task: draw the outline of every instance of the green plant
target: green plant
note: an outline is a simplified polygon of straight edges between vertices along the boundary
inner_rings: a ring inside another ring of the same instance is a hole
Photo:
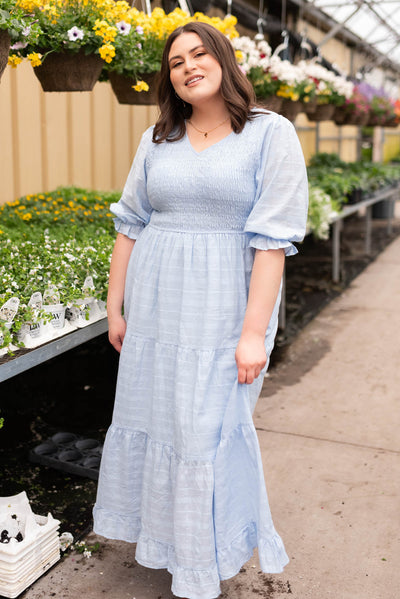
[[[77,53],[81,51],[86,54],[97,53],[106,61],[112,60],[114,49],[111,45],[118,33],[117,23],[126,12],[130,10],[129,4],[123,0],[112,2],[108,0],[15,0],[16,8],[29,16],[28,26],[21,32],[10,31],[13,42],[12,48],[15,53],[10,56],[9,65],[16,66],[26,56],[34,66],[39,66],[49,52],[64,52]]]
[[[50,193],[25,196],[13,202],[0,206],[0,306],[15,295],[20,299],[20,307],[14,319],[11,331],[5,330],[0,347],[7,347],[11,341],[17,345],[15,336],[24,324],[31,322],[35,318],[49,319],[48,313],[34,314],[28,303],[33,293],[39,291],[43,293],[52,284],[59,294],[61,303],[73,305],[89,294],[105,302],[107,289],[110,258],[115,236],[113,223],[108,203],[119,200],[120,192],[100,193],[77,188],[60,188]],[[88,275],[93,277],[95,290],[82,290]],[[0,330],[6,328],[4,324]]]
[[[262,67],[254,67],[249,70],[247,76],[253,86],[256,97],[261,98],[267,98],[276,95],[279,89],[280,85],[280,81],[269,72],[265,72]]]

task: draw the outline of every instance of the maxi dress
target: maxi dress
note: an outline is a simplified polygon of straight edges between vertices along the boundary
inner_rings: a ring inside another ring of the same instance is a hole
[[[136,543],[136,561],[149,568],[167,568],[172,575],[172,593],[191,599],[215,599],[220,593],[220,581],[236,575],[257,546],[262,572],[280,573],[289,560],[272,522],[264,480],[260,451],[252,416],[265,371],[251,385],[239,384],[235,353],[243,322],[255,249],[265,250],[283,248],[288,256],[297,252],[291,241],[301,241],[305,232],[307,205],[307,181],[303,155],[293,125],[282,116],[265,111],[247,123],[240,134],[233,133],[199,153],[193,149],[187,135],[178,142],[152,143],[152,127],[144,133],[119,203],[112,205],[117,231],[136,240],[128,265],[124,303],[127,329],[121,352],[113,419],[104,444],[94,516],[94,531],[106,537]],[[267,330],[265,344],[268,357],[271,352],[277,327],[279,297]]]

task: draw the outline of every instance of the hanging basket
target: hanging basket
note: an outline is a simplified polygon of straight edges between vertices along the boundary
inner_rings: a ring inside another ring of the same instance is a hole
[[[0,30],[0,79],[7,65],[9,53],[10,48],[11,40],[10,36],[7,30]]]
[[[315,98],[307,102],[303,102],[303,107],[302,112],[306,113],[307,115],[309,114],[313,114],[315,111],[317,107],[317,99]]]
[[[159,72],[151,73],[141,74],[136,77],[128,77],[109,70],[108,75],[113,91],[117,98],[120,104],[141,105],[157,105],[157,91],[159,75]],[[149,85],[149,90],[138,92],[134,90],[132,86],[136,84],[136,80],[141,80],[145,82]]]
[[[344,106],[336,106],[332,118],[336,125],[344,125],[347,118],[349,114],[346,110]]]
[[[50,92],[91,91],[98,80],[103,67],[104,63],[100,56],[96,54],[91,54],[85,55],[82,50],[76,54],[68,53],[61,53],[53,52],[47,55],[41,65],[33,69],[35,74],[40,81],[43,91]]]
[[[282,106],[279,112],[285,117],[289,120],[293,122],[297,116],[303,109],[303,103],[300,101],[295,101],[284,99],[282,103]]]
[[[394,115],[393,117],[385,121],[383,126],[386,127],[392,128],[396,128],[398,125],[397,119]]]
[[[308,119],[314,122],[318,122],[322,121],[331,120],[334,114],[335,110],[335,106],[331,104],[325,104],[323,105],[318,105],[313,113],[307,115]]]
[[[281,109],[283,101],[282,97],[276,96],[268,96],[270,97],[258,98],[257,99],[257,104],[264,108],[273,112],[275,112],[279,113]]]

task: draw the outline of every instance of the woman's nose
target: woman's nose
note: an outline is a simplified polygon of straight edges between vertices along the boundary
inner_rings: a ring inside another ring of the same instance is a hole
[[[192,58],[190,57],[188,57],[185,61],[185,69],[188,73],[189,72],[194,69],[195,64]]]

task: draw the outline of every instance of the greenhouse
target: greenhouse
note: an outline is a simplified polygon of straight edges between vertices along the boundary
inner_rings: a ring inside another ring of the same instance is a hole
[[[297,599],[397,597],[400,578],[395,565],[400,548],[392,529],[397,510],[398,408],[400,217],[400,3],[395,0],[140,0],[0,0],[0,447],[0,597],[31,599],[53,596],[122,599],[246,599],[293,594]]]

